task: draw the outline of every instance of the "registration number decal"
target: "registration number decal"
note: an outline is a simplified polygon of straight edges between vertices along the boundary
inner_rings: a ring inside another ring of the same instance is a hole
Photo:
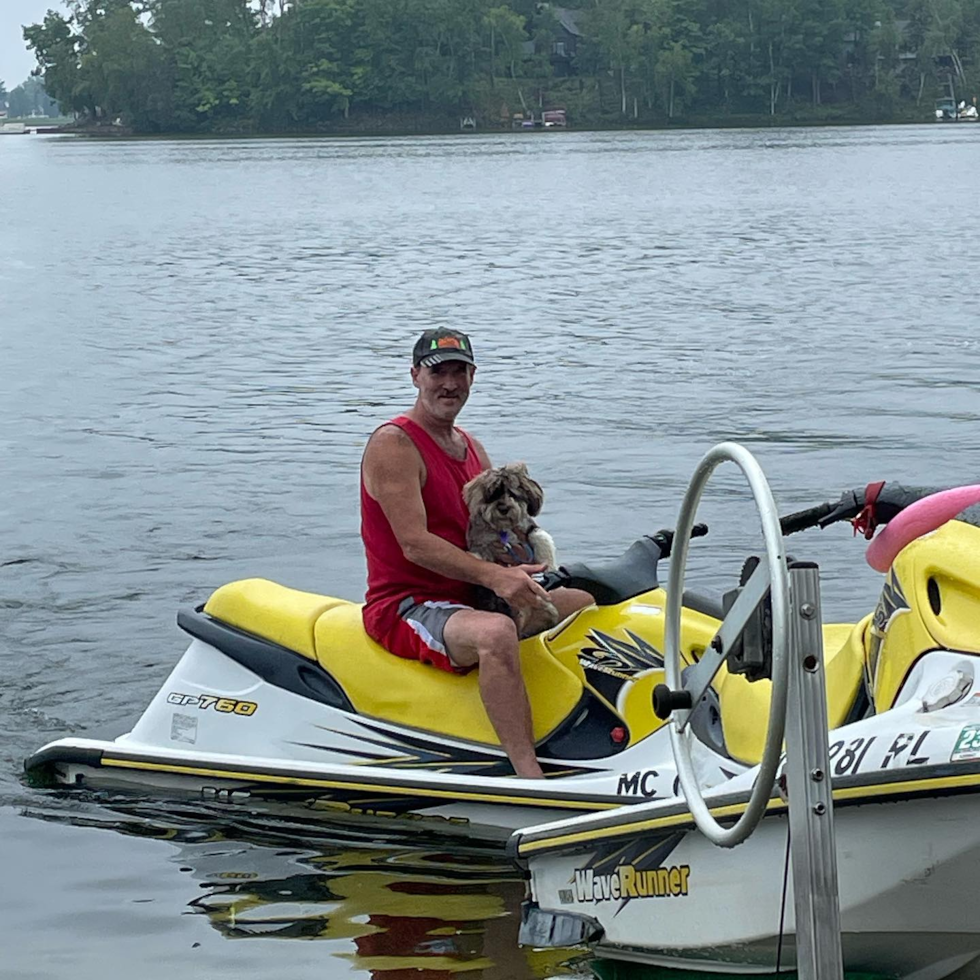
[[[929,730],[909,733],[897,732],[889,743],[887,735],[882,739],[877,736],[834,741],[829,747],[829,758],[834,776],[852,775],[870,769],[885,769],[926,764],[930,757],[922,751],[929,735]],[[875,743],[877,748],[870,752]]]
[[[962,729],[958,737],[950,758],[950,762],[963,761],[970,761],[980,759],[980,725],[968,725]]]

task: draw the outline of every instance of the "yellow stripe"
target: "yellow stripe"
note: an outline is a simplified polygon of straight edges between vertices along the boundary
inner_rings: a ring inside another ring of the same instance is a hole
[[[876,784],[863,787],[850,787],[836,790],[833,795],[835,800],[846,800],[864,797],[873,797],[914,791],[918,789],[927,788],[940,790],[975,785],[980,786],[980,774],[973,773],[958,776],[940,777],[889,783]]]
[[[532,841],[522,842],[519,847],[519,854],[523,855],[542,850],[580,843],[596,841],[625,834],[634,834],[650,830],[660,830],[686,824],[693,825],[693,819],[689,810],[666,817],[655,818]],[[974,785],[980,786],[980,774],[973,773],[959,776],[939,777],[837,789],[833,793],[833,800],[838,801],[894,795],[925,789],[941,790]],[[715,819],[740,815],[746,809],[746,803],[738,803],[709,809]],[[774,813],[788,806],[782,800],[773,798],[766,806],[767,813]]]
[[[606,837],[624,834],[633,834],[655,829],[659,830],[686,824],[693,824],[693,818],[687,810],[667,817],[655,818],[593,830],[589,830],[520,844],[518,852],[522,855],[543,849],[602,839]],[[746,804],[731,804],[721,807],[712,808],[710,812],[716,819],[737,815],[744,811]],[[785,809],[786,804],[778,799],[771,799],[767,805],[767,810]]]
[[[171,764],[145,762],[104,756],[101,763],[105,766],[203,776],[224,779],[238,779],[286,785],[382,792],[387,795],[422,796],[442,799],[515,804],[532,806],[594,810],[612,809],[622,805],[615,802],[603,803],[530,797],[505,796],[497,794],[465,793],[453,791],[352,782],[283,776],[226,770],[216,770]]]

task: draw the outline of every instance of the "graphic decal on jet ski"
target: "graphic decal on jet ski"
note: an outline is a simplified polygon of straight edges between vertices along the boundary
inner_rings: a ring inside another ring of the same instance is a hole
[[[620,690],[637,675],[652,669],[663,669],[664,663],[663,655],[651,643],[629,630],[625,631],[629,640],[618,639],[598,630],[593,630],[586,636],[592,645],[583,647],[580,651],[578,658],[591,686],[612,703],[616,703]]]
[[[246,701],[215,695],[189,695],[177,692],[170,692],[167,697],[167,703],[187,707],[197,707],[203,710],[211,708],[220,713],[232,713],[242,716],[249,716],[254,715],[258,707],[257,703],[252,701]]]
[[[685,832],[676,832],[651,847],[648,840],[636,840],[610,853],[599,852],[583,867],[574,870],[570,889],[561,889],[560,898],[563,904],[596,904],[603,901],[618,901],[617,915],[632,899],[675,897],[686,896],[689,892],[691,867],[687,864],[666,866],[665,861],[685,836]]]
[[[309,743],[292,743],[333,752],[340,751],[358,761],[353,764],[400,769],[422,769],[460,774],[500,777],[513,775],[512,765],[502,752],[495,753],[470,746],[458,746],[446,741],[437,744],[431,739],[402,732],[394,733],[382,727],[358,721],[360,727],[381,737],[358,736],[358,742],[376,746],[385,751],[377,752],[366,749]],[[542,768],[547,775],[578,775],[598,771],[590,767],[570,766],[561,762],[551,762],[541,759]],[[330,729],[322,729],[332,734],[352,738],[351,733]]]
[[[621,773],[616,789],[617,795],[641,796],[647,800],[658,795],[658,789],[656,781],[660,776],[659,770],[654,769]]]
[[[910,611],[910,605],[903,592],[893,568],[889,573],[873,615],[869,630],[870,636],[867,659],[867,681],[869,690],[874,690],[874,683],[881,646],[887,632],[896,616]]]

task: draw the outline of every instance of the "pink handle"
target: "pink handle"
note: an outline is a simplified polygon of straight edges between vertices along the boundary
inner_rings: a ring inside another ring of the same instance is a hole
[[[866,559],[871,567],[880,572],[887,572],[898,553],[908,544],[919,537],[939,527],[973,504],[980,502],[980,485],[970,485],[939,492],[918,500],[900,512],[870,544],[866,553]]]

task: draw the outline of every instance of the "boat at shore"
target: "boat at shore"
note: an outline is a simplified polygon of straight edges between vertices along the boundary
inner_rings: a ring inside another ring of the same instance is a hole
[[[936,100],[934,116],[936,121],[943,122],[976,122],[980,116],[976,104],[968,104],[963,100],[957,102],[952,96]]]

